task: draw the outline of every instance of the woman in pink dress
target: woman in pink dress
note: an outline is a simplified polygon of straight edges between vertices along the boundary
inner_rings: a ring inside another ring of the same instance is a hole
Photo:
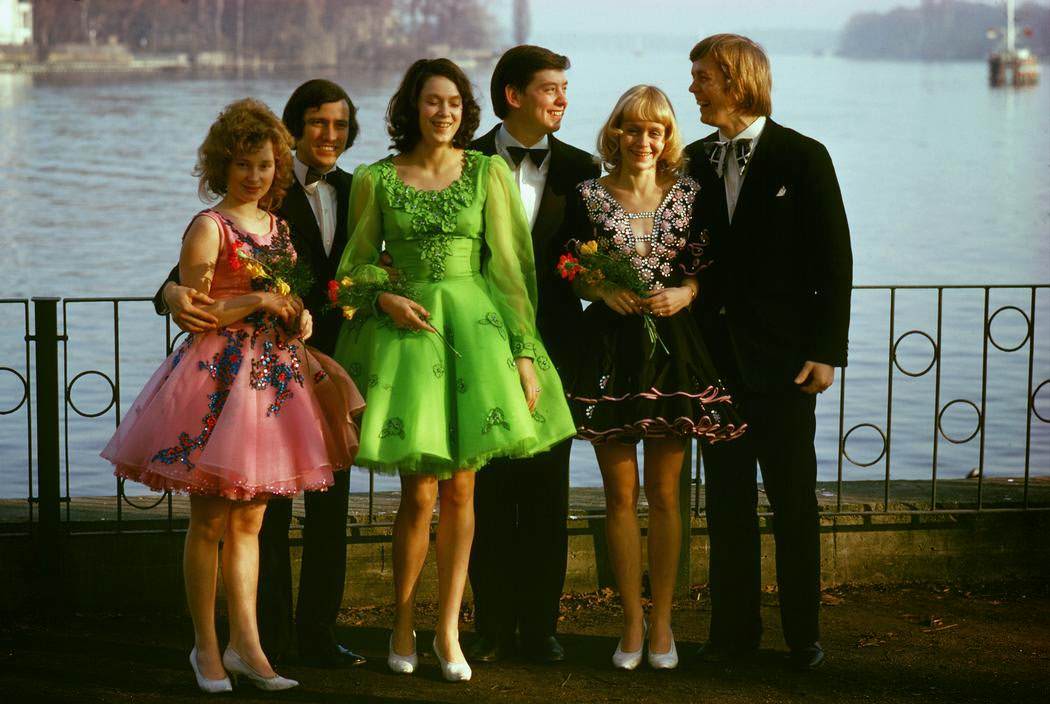
[[[326,488],[333,483],[333,471],[348,470],[358,443],[353,417],[363,409],[363,400],[341,366],[303,343],[311,331],[311,317],[284,279],[295,257],[286,223],[268,212],[279,204],[291,179],[291,137],[277,117],[258,101],[246,99],[230,104],[218,117],[200,148],[196,170],[202,196],[221,197],[220,203],[194,217],[184,236],[179,266],[181,281],[214,299],[206,309],[218,319],[218,329],[192,335],[165,361],[148,382],[101,455],[115,464],[115,474],[159,490],[190,494],[191,512],[184,553],[185,586],[196,638],[190,661],[200,688],[208,693],[231,689],[227,673],[246,676],[260,689],[288,689],[298,683],[276,675],[263,652],[257,629],[258,534],[268,497]],[[221,657],[214,617],[220,539],[231,639]]]

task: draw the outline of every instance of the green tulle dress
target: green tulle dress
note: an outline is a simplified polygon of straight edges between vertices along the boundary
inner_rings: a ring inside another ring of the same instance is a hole
[[[391,255],[402,280],[408,280],[414,298],[431,313],[430,324],[443,333],[445,340],[433,333],[398,329],[384,313],[363,309],[343,325],[333,356],[344,366],[366,398],[356,465],[384,472],[431,474],[443,479],[460,469],[477,470],[494,457],[524,457],[541,452],[576,433],[559,378],[535,327],[536,275],[529,227],[510,170],[501,159],[466,150],[461,177],[441,191],[420,191],[402,182],[390,158],[356,169],[350,200],[351,234],[336,277],[375,284],[388,281],[387,272],[376,265],[383,244]],[[542,390],[535,412],[529,413],[514,360],[518,357],[532,357]]]

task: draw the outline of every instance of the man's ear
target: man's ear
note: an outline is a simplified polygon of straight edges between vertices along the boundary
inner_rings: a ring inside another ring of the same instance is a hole
[[[505,99],[509,107],[514,108],[521,108],[521,93],[513,86],[508,84],[504,87]]]

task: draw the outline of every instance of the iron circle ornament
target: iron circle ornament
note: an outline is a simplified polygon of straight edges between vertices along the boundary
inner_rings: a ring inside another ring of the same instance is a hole
[[[939,352],[936,343],[930,335],[920,330],[911,330],[898,337],[892,349],[892,356],[894,365],[904,374],[911,377],[921,377],[931,370],[938,360],[939,356]],[[916,372],[905,369],[901,364],[898,357],[898,348],[905,339],[916,334],[926,339],[931,346],[931,358],[928,364],[920,371]]]
[[[954,444],[965,444],[974,438],[983,427],[983,420],[980,409],[974,402],[966,399],[954,399],[943,406],[937,416],[937,430],[944,439]],[[945,414],[949,408],[958,404],[968,405],[975,413],[977,421],[974,430],[966,437],[961,439],[950,436],[944,429],[942,421]]]
[[[1050,378],[1042,382],[1033,392],[1030,400],[1031,410],[1034,416],[1044,423],[1050,423],[1050,418],[1044,416],[1039,413],[1036,407],[1036,398],[1042,389],[1050,383]]]
[[[0,367],[0,372],[7,372],[14,375],[18,379],[22,386],[23,394],[17,404],[6,410],[0,410],[0,415],[7,415],[18,411],[27,401],[29,393],[29,389],[27,381],[25,377],[15,369],[8,367]]]
[[[170,495],[170,491],[165,491],[155,502],[144,505],[137,504],[128,497],[124,490],[126,479],[120,477],[118,491],[122,501],[133,508],[140,510],[150,510],[160,505]]]
[[[90,418],[98,417],[106,413],[109,409],[113,407],[116,401],[116,390],[113,381],[105,374],[96,370],[88,370],[79,373],[70,381],[66,388],[66,401],[71,408],[79,415],[83,417]],[[79,380],[86,376],[96,376],[100,377],[108,383],[111,393],[111,397],[107,405],[100,411],[93,413],[86,413],[80,410],[73,401],[72,395],[73,387]]]
[[[171,340],[168,346],[167,353],[169,357],[173,353],[175,349],[180,343],[180,339],[184,337],[190,337],[192,334],[184,330],[180,330]]]
[[[1011,352],[1019,350],[1030,338],[1032,330],[1031,320],[1025,312],[1016,306],[1008,305],[999,308],[989,317],[986,328],[986,335],[989,341],[998,349],[1005,352]],[[999,314],[1008,310],[1012,310],[1017,312],[1025,322],[1025,335],[1014,347],[1005,347],[997,342],[992,333],[992,326],[994,321]]]
[[[876,464],[885,456],[887,448],[887,440],[884,432],[876,425],[869,423],[861,423],[850,428],[843,437],[840,450],[845,457],[853,464],[859,467],[865,468]],[[851,457],[846,448],[848,440],[853,432],[862,428],[869,428],[875,431],[881,439],[882,445],[881,449],[877,457],[869,462],[860,462]]]

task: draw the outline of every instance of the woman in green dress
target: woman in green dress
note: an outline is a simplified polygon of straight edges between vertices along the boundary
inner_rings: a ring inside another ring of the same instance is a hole
[[[409,68],[387,111],[388,127],[397,155],[356,170],[351,193],[351,234],[338,271],[342,286],[367,302],[348,313],[334,353],[366,396],[367,408],[362,418],[357,465],[401,476],[402,494],[393,533],[395,615],[388,660],[391,670],[408,673],[415,669],[414,599],[429,543],[429,529],[435,501],[440,495],[437,547],[439,611],[434,648],[446,680],[467,680],[471,673],[458,642],[458,620],[474,527],[473,504],[474,472],[494,457],[528,457],[576,434],[560,382],[535,328],[536,275],[529,227],[510,170],[501,159],[466,150],[481,114],[465,74],[448,59],[419,60]],[[396,277],[377,264],[384,244],[396,267]]]

